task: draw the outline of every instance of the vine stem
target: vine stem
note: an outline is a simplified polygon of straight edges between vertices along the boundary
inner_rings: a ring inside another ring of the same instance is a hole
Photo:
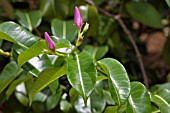
[[[103,9],[97,6],[96,7],[96,3],[95,5],[92,0],[85,0],[88,4],[92,5],[97,8],[100,12],[107,16],[111,17],[117,21],[122,28],[125,33],[130,41],[135,51],[137,58],[137,59],[139,63],[140,69],[142,73],[144,83],[147,89],[149,89],[149,81],[145,71],[143,62],[141,56],[141,54],[139,50],[137,45],[136,44],[136,43],[133,38],[130,32],[126,26],[121,18],[121,15],[120,14],[116,15],[113,14],[107,11],[106,11]]]

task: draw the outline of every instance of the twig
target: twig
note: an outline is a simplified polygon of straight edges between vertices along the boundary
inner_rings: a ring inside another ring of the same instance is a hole
[[[137,56],[137,57],[139,64],[143,77],[144,83],[147,89],[149,89],[149,84],[147,76],[145,71],[143,61],[142,63],[141,55],[135,41],[134,40],[130,32],[126,26],[121,18],[120,14],[116,15],[113,14],[107,11],[106,11],[103,9],[95,5],[92,0],[84,0],[89,4],[90,4],[94,6],[102,13],[107,16],[111,17],[116,20],[117,20],[117,21],[122,28],[125,33],[132,44],[134,49]]]

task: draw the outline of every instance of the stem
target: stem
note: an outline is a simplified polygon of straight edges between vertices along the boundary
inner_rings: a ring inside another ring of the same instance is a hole
[[[51,55],[55,55],[65,57],[69,56],[67,54],[63,54],[56,51],[55,52],[50,50],[44,50],[43,53]]]
[[[66,39],[66,21],[64,21],[63,24],[63,39]]]
[[[11,53],[9,52],[4,52],[1,48],[0,50],[0,55],[4,56],[5,57],[10,57],[11,55]]]
[[[29,16],[28,13],[25,13],[26,19],[28,23],[28,27],[31,32],[32,32],[32,24]]]
[[[125,33],[130,41],[131,42],[136,54],[138,62],[139,62],[139,64],[142,74],[144,82],[145,85],[148,90],[149,88],[149,82],[145,71],[143,62],[142,61],[141,55],[135,41],[134,40],[130,32],[124,23],[119,14],[117,15],[115,15],[107,11],[106,11],[99,7],[94,4],[92,0],[85,0],[87,3],[92,5],[97,8],[100,12],[107,16],[111,17],[116,20],[117,20],[119,24],[122,28]]]
[[[160,110],[156,110],[158,111],[151,112],[154,113],[160,113]]]
[[[107,76],[107,74],[102,70],[98,67],[96,66],[97,71],[98,71],[104,75]]]

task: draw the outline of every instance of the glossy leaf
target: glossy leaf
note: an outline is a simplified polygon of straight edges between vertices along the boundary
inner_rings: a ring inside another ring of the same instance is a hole
[[[86,104],[87,98],[88,97],[89,97],[94,88],[94,87],[96,80],[96,75],[97,75],[95,67],[93,63],[93,60],[89,54],[85,52],[81,52],[81,53],[75,56],[75,61],[71,56],[66,59],[67,63],[67,77],[69,81],[69,82],[79,93],[83,98]]]
[[[29,101],[26,95],[25,95],[20,92],[15,92],[15,96],[22,105],[27,106],[28,106]]]
[[[162,85],[158,88],[157,92],[157,96],[158,95],[168,102],[169,105],[170,103],[170,96],[166,96],[169,95],[170,95],[170,83],[166,83]]]
[[[10,37],[10,36],[5,33],[1,31],[0,32],[0,38],[14,43],[17,43],[17,41],[16,41]]]
[[[126,4],[126,9],[128,12],[132,17],[133,18],[137,20],[143,24],[147,26],[155,28],[159,28],[159,29],[163,28],[163,26],[161,22],[161,18],[159,13],[158,12],[153,6],[148,3],[144,2],[130,2]]]
[[[48,68],[52,68],[54,66],[52,65],[50,60],[46,54],[41,54],[43,55],[39,55],[39,57],[35,57],[28,61],[34,68],[40,72],[41,72]]]
[[[98,62],[98,63],[106,74],[108,75],[109,88],[111,93],[112,97],[116,103],[120,106],[121,105],[126,101],[130,93],[130,83],[127,73],[125,69],[121,63],[114,59],[108,58],[104,58],[106,59],[103,59],[99,61]]]
[[[65,70],[65,66],[58,68],[52,68],[44,70],[42,73],[40,73],[37,79],[34,84],[33,83],[31,90],[30,88],[29,94],[30,104],[31,104],[33,97],[39,92],[55,80],[62,76],[66,73]]]
[[[139,82],[131,82],[131,93],[128,99],[127,109],[126,110],[127,113],[151,113],[151,103],[149,95],[147,91],[147,90],[144,85]]]
[[[170,104],[168,104],[168,102],[158,95],[151,95],[151,101],[155,103],[157,105],[158,105],[159,108],[161,113],[169,113],[170,109]]]
[[[90,45],[86,45],[84,48],[84,50],[88,52],[89,54],[93,56],[93,58],[95,58],[97,60],[101,59],[108,51],[108,46],[106,46],[94,47]]]
[[[13,62],[8,63],[3,70],[0,75],[0,93],[15,79],[18,75],[17,76],[18,71],[18,67],[16,63],[17,62],[11,61]]]
[[[17,17],[18,15],[19,20],[18,20],[21,25],[25,27],[31,31],[35,28],[39,26],[41,22],[41,12],[37,10],[31,11],[27,13],[28,12],[23,12],[19,10],[17,10],[16,13]]]
[[[48,49],[47,48],[45,40],[41,40],[35,44],[28,49],[20,53],[18,57],[18,63],[19,67],[20,67],[29,60],[34,57],[37,56],[42,53],[44,49]]]
[[[52,38],[55,43],[57,47],[56,46],[57,49],[62,48],[71,48],[71,44],[67,39],[59,38],[55,36],[50,37]]]
[[[3,32],[8,35],[8,38],[5,34],[5,37],[0,37],[1,38],[15,43],[24,48],[30,47],[31,46],[37,42],[38,40],[39,39],[25,29],[19,25],[13,22],[5,22],[1,24],[0,25],[0,31]]]
[[[105,80],[108,78],[106,76],[100,75],[102,76],[97,76],[96,81],[100,81]]]
[[[21,83],[26,81],[32,77],[32,75],[30,74],[22,73],[22,75],[17,79],[12,82],[6,92],[6,95],[9,96],[10,96],[15,89],[17,85],[21,84]]]
[[[73,41],[76,37],[76,29],[74,25],[74,21],[72,20],[67,21],[63,21],[58,19],[54,19],[52,22],[51,28],[53,35],[58,36],[56,37],[67,39],[71,41]]]

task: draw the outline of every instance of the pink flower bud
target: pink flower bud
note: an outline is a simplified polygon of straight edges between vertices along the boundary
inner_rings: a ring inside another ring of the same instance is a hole
[[[82,26],[82,19],[78,8],[76,7],[75,6],[74,15],[74,23],[77,30],[80,31]]]
[[[55,43],[53,41],[50,37],[48,33],[46,31],[44,34],[46,42],[46,44],[49,50],[55,51],[56,47],[55,48]]]

